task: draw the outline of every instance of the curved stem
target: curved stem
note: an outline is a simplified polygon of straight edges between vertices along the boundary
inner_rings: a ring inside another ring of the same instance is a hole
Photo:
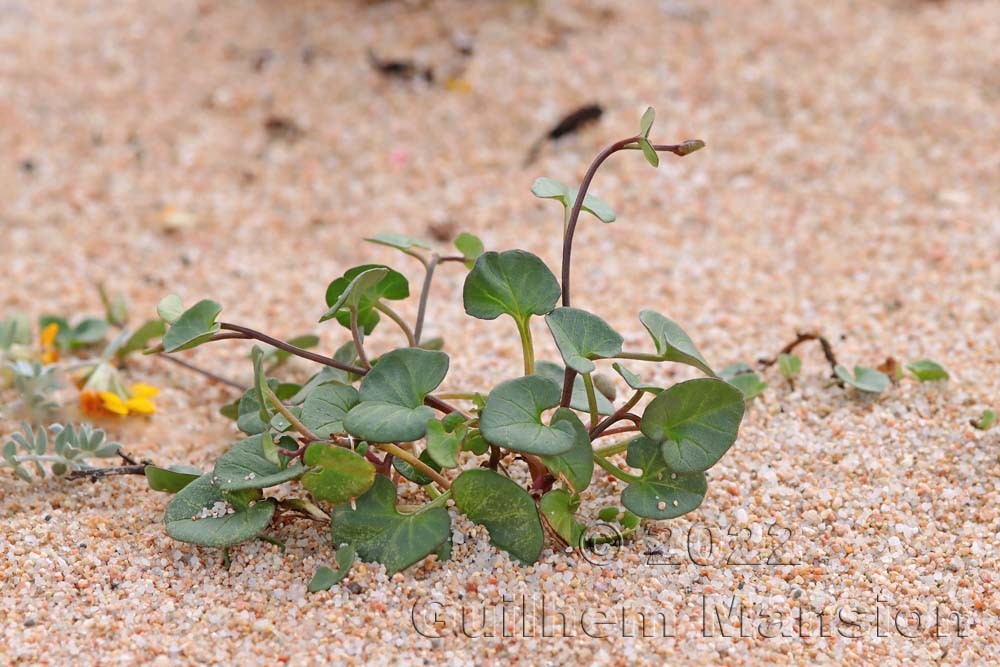
[[[628,441],[621,442],[594,450],[595,455],[605,458],[627,451]]]
[[[244,334],[245,338],[255,339],[277,348],[284,350],[296,356],[357,375],[365,375],[367,371],[365,369],[341,362],[331,358],[300,348],[247,327],[230,323],[222,322],[219,328]],[[217,337],[212,340],[222,339]]]
[[[596,427],[591,429],[590,434],[591,440],[598,438],[606,430],[617,421],[619,421],[641,400],[643,392],[637,390],[627,402],[617,409],[615,413],[601,421]]]
[[[372,306],[381,312],[398,325],[405,335],[408,343],[410,347],[417,347],[417,340],[414,333],[409,326],[400,316],[395,310],[380,300],[376,300]]]
[[[628,433],[633,433],[640,432],[639,426],[631,426],[629,427],[612,428],[602,432],[598,437],[605,437],[613,435],[618,435]]]
[[[664,361],[664,357],[655,354],[623,351],[609,358],[622,359],[629,359],[633,360],[657,362]]]
[[[429,297],[429,293],[436,267],[441,260],[440,256],[434,253],[429,262],[424,261],[425,271],[425,276],[420,296],[416,321],[414,329],[414,346],[418,345],[422,334],[427,305]]]
[[[622,481],[629,483],[635,483],[641,481],[640,477],[629,474],[608,461],[604,457],[598,456],[595,452],[594,460],[597,464],[610,474]]]
[[[444,489],[450,489],[451,485],[449,481],[439,473],[415,456],[398,446],[391,443],[372,443],[372,445],[400,459],[405,461],[439,484]]]
[[[240,391],[246,391],[247,387],[239,383],[206,370],[192,364],[176,357],[171,356],[167,353],[159,352],[157,356],[186,369],[202,375],[207,378],[216,382],[223,384]],[[227,336],[227,338],[236,338],[236,336]]]

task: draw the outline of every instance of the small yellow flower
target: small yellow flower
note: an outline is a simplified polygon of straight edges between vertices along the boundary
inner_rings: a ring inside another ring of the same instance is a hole
[[[159,392],[158,388],[144,383],[137,383],[126,389],[119,381],[116,370],[105,364],[94,369],[80,394],[80,410],[86,414],[97,416],[117,415],[124,416],[132,414],[139,415],[150,415],[155,413],[156,406],[152,400]]]
[[[115,393],[106,391],[98,393],[104,409],[111,413],[124,416],[128,414],[129,410],[124,400]]]
[[[59,352],[55,345],[55,342],[59,332],[59,326],[57,322],[52,322],[43,329],[40,335],[40,342],[42,350],[41,355],[41,362],[46,365],[54,363],[58,361],[60,357]]]
[[[147,399],[155,397],[159,393],[159,389],[145,383],[135,383],[129,389],[130,393],[133,398],[138,398]]]

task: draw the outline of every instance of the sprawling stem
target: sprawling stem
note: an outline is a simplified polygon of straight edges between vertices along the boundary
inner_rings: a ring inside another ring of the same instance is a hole
[[[380,300],[376,300],[373,306],[388,317],[397,324],[406,337],[409,347],[417,347],[417,341],[414,333],[406,322],[401,317],[398,313],[389,306]]]
[[[425,275],[419,300],[418,311],[414,329],[414,346],[418,345],[421,338],[429,295],[430,290],[435,270],[441,258],[435,252],[429,261],[423,261],[425,268]]]
[[[635,352],[624,351],[615,355],[611,358],[658,362],[665,360],[663,357],[655,354]]]
[[[594,450],[595,455],[605,458],[627,451],[629,441],[627,440]]]
[[[363,376],[367,374],[367,369],[358,367],[294,346],[250,328],[230,323],[220,323],[220,329],[241,333],[243,338],[255,339],[305,359],[324,365],[339,369],[357,375]],[[456,412],[465,416],[463,412],[432,395],[427,395],[425,399],[425,404],[445,414]]]
[[[638,148],[639,136],[632,136],[609,145],[599,153],[589,167],[579,188],[569,216],[565,224],[562,254],[561,281],[563,306],[571,306],[571,261],[573,238],[584,200],[591,183],[599,168],[607,158],[620,150]],[[653,145],[653,149],[658,152],[671,152],[679,156],[684,156],[690,152],[683,143],[678,145]],[[564,388],[561,405],[567,407],[570,401],[573,378],[572,372],[567,371],[564,378]]]
[[[186,369],[190,370],[214,381],[223,384],[240,391],[246,391],[247,387],[239,383],[209,371],[176,357],[171,356],[166,353],[160,352],[157,356]]]
[[[629,411],[642,399],[643,391],[636,391],[631,398],[611,415],[606,418],[590,431],[590,436],[592,441],[600,437],[603,432],[616,422],[626,418],[625,415],[630,414]]]
[[[439,473],[415,456],[398,446],[390,443],[373,443],[373,445],[398,458],[405,461],[439,484],[444,489],[450,489],[451,485],[449,481]]]

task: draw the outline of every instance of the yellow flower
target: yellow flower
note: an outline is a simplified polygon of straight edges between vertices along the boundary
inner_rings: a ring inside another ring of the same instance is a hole
[[[97,416],[117,415],[124,416],[132,414],[141,415],[152,415],[156,408],[152,400],[159,392],[158,388],[144,383],[137,383],[126,389],[118,379],[117,374],[109,365],[100,365],[91,375],[80,394],[80,410],[87,414]]]
[[[143,383],[137,383],[132,385],[129,389],[132,397],[146,399],[155,397],[159,393],[159,389],[153,386]]]
[[[41,362],[46,365],[54,363],[59,360],[59,352],[55,345],[55,342],[59,332],[59,326],[57,322],[52,322],[45,327],[41,332],[40,337],[40,342],[42,350],[41,355]]]
[[[104,409],[111,413],[124,416],[128,414],[129,411],[125,401],[114,392],[98,392]]]

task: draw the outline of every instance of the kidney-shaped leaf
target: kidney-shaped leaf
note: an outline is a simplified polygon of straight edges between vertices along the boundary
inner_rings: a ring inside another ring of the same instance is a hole
[[[349,433],[363,440],[381,442],[413,441],[425,436],[428,420],[433,417],[433,410],[423,404],[425,397],[443,381],[449,366],[449,359],[445,353],[414,348],[401,348],[383,355],[361,382],[359,394],[360,402],[349,411],[343,425]]]
[[[396,489],[390,480],[377,474],[370,490],[356,500],[353,507],[349,503],[336,506],[331,513],[331,533],[334,544],[346,544],[352,546],[363,561],[382,563],[390,575],[406,568],[439,549],[450,537],[450,518],[446,509],[439,507],[426,508],[413,514],[401,514],[396,507]]]
[[[219,489],[225,491],[232,491],[248,489],[260,489],[274,486],[299,477],[305,472],[305,467],[295,464],[282,469],[272,442],[269,447],[265,447],[265,438],[270,444],[270,437],[264,434],[257,434],[240,441],[218,459],[214,472],[214,480]]]
[[[694,510],[701,504],[707,491],[707,484],[704,472],[682,474],[670,469],[663,460],[658,443],[640,435],[628,444],[627,465],[644,471],[638,481],[631,483],[622,493],[621,498],[625,507],[638,516],[660,520],[675,518]]]
[[[585,310],[569,307],[561,307],[555,309],[546,316],[546,321],[566,365],[579,373],[589,374],[597,368],[591,359],[611,357],[621,352],[623,339],[616,331],[601,318]]]
[[[166,353],[192,348],[205,342],[221,329],[216,320],[222,308],[219,303],[209,300],[202,300],[182,313],[171,325],[163,336],[162,343]]]
[[[484,438],[492,444],[518,451],[546,455],[557,455],[569,451],[574,445],[576,434],[571,424],[565,421],[558,421],[546,426],[541,419],[542,412],[559,404],[561,396],[561,387],[553,381],[537,375],[530,375],[501,383],[489,395],[479,421],[480,430]]]
[[[463,297],[465,311],[470,315],[479,319],[491,320],[508,313],[521,327],[526,324],[531,315],[544,315],[552,310],[562,293],[554,275],[541,259],[530,253],[518,249],[500,253],[488,252],[479,256],[464,282]]]
[[[274,511],[274,504],[268,500],[233,502],[237,498],[221,491],[212,484],[212,474],[206,474],[184,487],[172,500],[166,509],[165,518],[167,534],[174,539],[209,547],[223,548],[255,538],[263,532],[269,524]]]
[[[359,393],[353,386],[337,383],[326,383],[318,386],[308,395],[302,406],[300,420],[321,438],[329,438],[332,434],[345,433],[343,421],[347,414],[359,401]]]
[[[301,483],[316,498],[337,504],[347,502],[365,493],[372,485],[375,475],[375,468],[368,460],[351,450],[323,443],[312,443],[304,454],[304,463],[309,468],[302,478]]]
[[[648,404],[642,417],[641,430],[645,436],[661,444],[664,461],[677,473],[704,471],[716,463],[735,442],[745,408],[743,393],[725,381],[708,378],[702,378],[679,383],[660,393]]]
[[[556,200],[563,204],[564,208],[568,210],[573,206],[578,195],[578,190],[553,179],[542,177],[538,177],[532,185],[531,191],[536,197]],[[593,215],[605,223],[610,223],[616,221],[616,213],[610,205],[594,195],[587,193],[580,209]]]
[[[539,504],[540,510],[554,530],[571,546],[579,546],[586,529],[574,516],[580,504],[579,497],[571,494],[563,489],[554,489],[543,496]]]
[[[490,534],[491,542],[525,564],[532,564],[539,558],[544,540],[544,534],[535,504],[530,495],[515,482],[499,473],[483,468],[475,468],[464,472],[455,479],[452,486],[453,498],[458,509],[474,522],[483,525]]]
[[[714,372],[696,347],[692,340],[676,323],[655,311],[645,310],[640,313],[640,320],[652,338],[658,354],[665,360],[691,365],[714,377]]]
[[[407,298],[409,294],[409,283],[402,274],[386,266],[370,264],[354,267],[345,272],[343,276],[331,282],[327,288],[326,301],[329,307],[325,314],[320,318],[320,322],[335,318],[344,327],[351,328],[351,309],[357,309],[359,326],[365,334],[370,334],[381,319],[374,307],[375,302],[380,299],[399,300]]]

